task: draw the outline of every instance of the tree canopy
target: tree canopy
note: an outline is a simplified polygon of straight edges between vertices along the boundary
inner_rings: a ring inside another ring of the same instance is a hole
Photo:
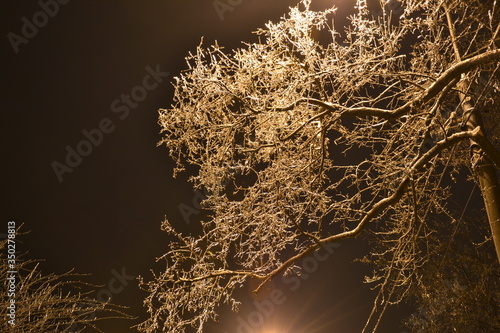
[[[296,262],[327,244],[363,234],[382,243],[370,253],[378,268],[371,281],[378,285],[379,293],[365,330],[375,330],[386,306],[400,301],[421,282],[419,273],[443,244],[431,220],[450,225],[460,220],[460,212],[452,209],[449,203],[464,181],[477,182],[485,201],[490,226],[481,247],[492,249],[494,236],[499,236],[499,190],[495,172],[500,166],[500,118],[498,114],[500,82],[499,42],[500,14],[496,1],[480,0],[401,0],[395,11],[394,1],[356,1],[356,12],[345,27],[334,26],[335,8],[319,11],[311,10],[311,0],[302,0],[288,15],[256,32],[258,40],[228,52],[217,44],[207,47],[201,45],[187,58],[188,68],[174,79],[175,97],[173,106],[159,111],[163,140],[177,164],[174,175],[192,165],[198,171],[190,178],[195,187],[205,189],[208,194],[202,205],[211,215],[202,222],[202,233],[181,234],[169,220],[162,224],[162,229],[177,239],[163,257],[167,268],[144,286],[150,292],[145,302],[151,317],[138,327],[144,332],[184,332],[189,326],[201,333],[205,322],[217,318],[218,306],[225,302],[237,310],[238,302],[232,293],[250,279],[258,280],[257,293],[270,279],[283,274],[301,274]],[[486,265],[497,265],[499,260],[494,259]]]

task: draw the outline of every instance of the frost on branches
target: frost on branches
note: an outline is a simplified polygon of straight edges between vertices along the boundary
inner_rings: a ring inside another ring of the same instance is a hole
[[[202,233],[180,234],[168,220],[163,223],[163,229],[177,240],[162,258],[166,264],[166,270],[144,284],[149,293],[145,302],[151,317],[139,326],[142,332],[183,332],[190,327],[200,333],[208,320],[217,319],[217,308],[223,303],[239,308],[233,292],[251,279],[258,280],[257,293],[271,278],[284,274],[301,274],[295,263],[326,244],[364,234],[386,245],[373,251],[371,259],[380,265],[371,280],[379,286],[379,295],[364,330],[375,330],[386,306],[400,302],[417,282],[418,271],[429,261],[434,250],[426,239],[436,231],[426,221],[433,219],[449,225],[458,220],[460,212],[448,209],[455,182],[473,181],[478,181],[483,197],[492,184],[484,186],[481,176],[500,166],[500,135],[498,108],[500,87],[499,10],[496,1],[476,0],[402,0],[396,12],[392,1],[382,0],[378,11],[370,10],[380,4],[359,0],[349,25],[341,29],[332,25],[335,8],[319,12],[310,9],[311,0],[304,0],[278,23],[270,23],[257,32],[257,42],[244,44],[240,49],[226,51],[218,44],[208,47],[201,45],[187,58],[188,66],[175,80],[175,100],[170,109],[160,110],[159,122],[162,128],[163,140],[177,164],[176,173],[194,165],[198,172],[190,178],[197,188],[204,188],[209,194],[203,205],[211,215],[202,224]],[[493,204],[488,210],[490,247],[499,224]]]
[[[43,274],[39,266],[40,260],[25,259],[23,255],[19,256],[15,259],[15,269],[12,268],[12,260],[8,260],[9,239],[0,240],[0,277],[1,281],[0,315],[2,319],[1,331],[8,333],[31,332],[58,333],[72,333],[87,332],[90,328],[95,332],[103,332],[98,326],[97,321],[111,319],[133,319],[123,311],[125,307],[94,299],[96,285],[92,285],[83,281],[83,274],[74,273],[73,270],[63,274]]]

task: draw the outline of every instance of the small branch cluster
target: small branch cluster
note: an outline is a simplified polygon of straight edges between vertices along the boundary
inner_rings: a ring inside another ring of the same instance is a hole
[[[3,332],[81,332],[86,328],[92,328],[100,332],[102,331],[95,325],[97,321],[111,318],[130,319],[131,317],[122,311],[123,307],[99,301],[91,298],[91,294],[97,286],[82,282],[83,275],[70,271],[61,275],[55,274],[43,275],[39,267],[39,261],[33,260],[27,260],[21,257],[17,258],[14,272],[6,259],[7,240],[2,240],[0,244],[0,278],[2,282],[2,297],[0,301],[1,308],[0,315],[4,318],[9,318],[8,314],[12,312],[15,316],[10,325],[5,322],[2,328]],[[14,274],[15,282],[9,280]],[[10,311],[10,307],[16,310]],[[14,300],[14,307],[11,305]]]

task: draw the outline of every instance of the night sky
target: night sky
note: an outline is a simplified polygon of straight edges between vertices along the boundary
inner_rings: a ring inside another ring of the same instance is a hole
[[[276,20],[298,1],[282,0],[233,0],[232,10],[218,15],[212,0],[118,0],[114,1],[78,0],[5,1],[1,3],[2,59],[2,94],[3,106],[1,114],[2,186],[1,233],[6,233],[7,221],[15,221],[31,233],[18,237],[19,248],[28,258],[45,260],[42,265],[44,273],[63,273],[73,268],[80,273],[90,273],[85,281],[106,286],[117,274],[123,277],[120,292],[112,294],[112,302],[130,307],[128,313],[139,317],[135,320],[103,322],[100,327],[106,332],[136,332],[129,327],[147,318],[141,302],[145,295],[131,278],[142,274],[146,280],[151,279],[150,269],[161,270],[163,265],[155,263],[155,258],[167,252],[169,240],[159,227],[165,216],[186,233],[195,226],[200,215],[193,215],[186,221],[178,207],[193,206],[194,193],[185,173],[176,179],[171,178],[173,165],[166,148],[155,146],[160,139],[157,110],[172,103],[173,89],[170,82],[185,66],[184,57],[197,46],[203,35],[207,46],[215,40],[229,49],[240,46],[242,41],[256,40],[251,33],[270,20]],[[351,261],[367,249],[362,240],[342,242],[323,262],[308,261],[310,272],[303,280],[277,280],[272,287],[283,294],[259,333],[293,333],[359,332],[371,308],[373,295],[362,281],[367,268]],[[266,294],[253,297],[243,291],[241,299],[246,300],[239,314],[222,312],[219,324],[208,324],[206,332],[236,332],[241,319],[250,320],[257,303],[266,299]],[[405,311],[394,309],[382,328],[383,332],[402,332],[397,319]],[[338,1],[337,21],[344,20],[354,1]],[[334,1],[318,0],[316,9],[331,5]]]

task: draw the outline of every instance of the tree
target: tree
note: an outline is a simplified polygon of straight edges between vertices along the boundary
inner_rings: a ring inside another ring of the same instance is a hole
[[[82,332],[86,328],[93,328],[102,333],[96,325],[97,320],[113,318],[130,319],[131,317],[121,311],[122,307],[90,298],[94,285],[81,281],[82,275],[71,271],[63,274],[53,274],[43,275],[39,267],[40,261],[26,259],[16,254],[14,237],[0,241],[0,276],[2,283],[0,290],[2,295],[0,300],[2,323],[2,332],[60,332],[71,333]],[[16,234],[8,232],[10,236]]]
[[[500,168],[498,104],[500,84],[499,9],[495,1],[425,0],[380,1],[380,5],[366,0],[358,0],[355,13],[343,31],[327,23],[336,10],[312,11],[310,0],[304,0],[278,23],[270,23],[257,32],[259,40],[227,53],[217,43],[207,48],[201,45],[188,58],[188,69],[176,77],[174,103],[170,109],[160,110],[159,120],[164,138],[160,143],[166,145],[177,164],[174,175],[189,165],[198,168],[191,180],[196,188],[204,189],[208,195],[203,205],[211,215],[202,225],[201,233],[180,234],[168,220],[161,228],[177,239],[165,255],[166,270],[144,285],[150,293],[145,302],[151,317],[138,327],[144,332],[184,332],[189,326],[201,332],[206,321],[217,318],[217,307],[225,302],[236,309],[239,302],[233,297],[234,290],[251,279],[259,281],[256,293],[271,279],[282,274],[300,274],[296,263],[326,244],[364,235],[380,242],[372,257],[379,269],[371,281],[377,284],[379,293],[364,330],[375,331],[386,306],[402,301],[418,284],[418,272],[426,266],[435,250],[427,223],[431,218],[449,224],[459,219],[447,206],[455,190],[469,179],[478,183],[485,202],[490,226],[489,241],[493,241],[500,258],[500,196],[495,168]]]

